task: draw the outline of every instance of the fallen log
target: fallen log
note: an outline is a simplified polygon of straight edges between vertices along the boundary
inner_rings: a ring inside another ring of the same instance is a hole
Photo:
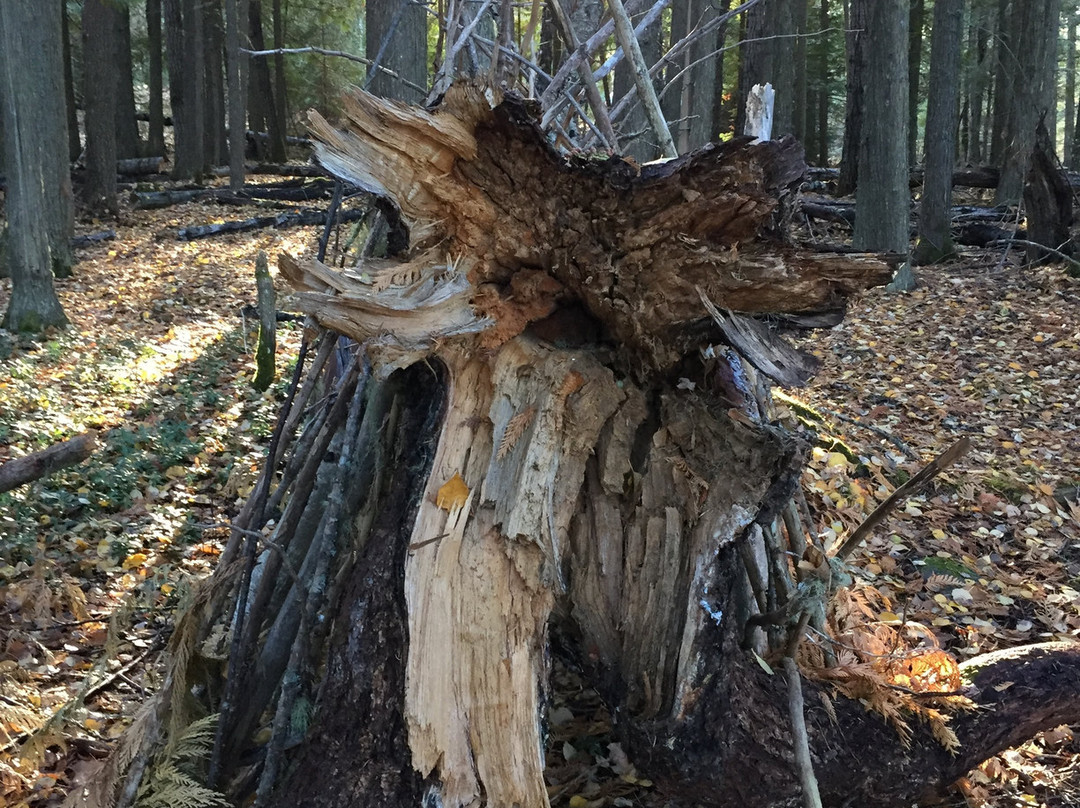
[[[112,240],[118,236],[115,230],[107,230],[85,235],[76,236],[71,239],[71,244],[72,248],[83,248],[95,243]]]
[[[310,209],[301,210],[270,216],[256,217],[243,220],[237,220],[205,225],[197,225],[181,228],[177,233],[178,240],[192,240],[230,233],[246,232],[271,227],[279,229],[289,227],[322,225],[326,223],[327,217],[326,211]],[[361,209],[338,211],[337,221],[342,222],[356,221],[366,215],[366,211]]]
[[[323,177],[312,182],[300,183],[293,181],[263,185],[255,185],[236,190],[223,188],[171,189],[164,190],[136,192],[132,194],[135,209],[158,209],[194,201],[212,201],[227,204],[243,204],[255,200],[268,200],[290,202],[299,202],[327,198],[333,187],[333,182]]]
[[[991,166],[979,166],[956,169],[953,174],[953,186],[992,189],[997,187],[1000,174],[999,169]],[[823,183],[834,182],[839,179],[839,169],[830,167],[812,167],[808,169],[807,176],[810,181]],[[1056,169],[1071,188],[1080,188],[1080,172]],[[921,168],[916,168],[911,170],[909,182],[913,188],[922,184],[923,172]]]
[[[306,164],[274,164],[259,163],[246,165],[245,170],[245,175],[269,175],[303,177],[328,177],[327,172],[317,166]],[[212,176],[221,177],[229,177],[229,166],[213,167],[209,172]]]
[[[154,174],[161,173],[162,166],[165,162],[165,158],[160,156],[153,157],[131,158],[121,159],[117,161],[117,173],[121,175],[135,175]]]
[[[0,465],[0,493],[6,492],[25,484],[49,475],[61,469],[81,462],[89,457],[97,449],[97,432],[92,430],[65,441],[55,444],[43,450],[8,461]]]

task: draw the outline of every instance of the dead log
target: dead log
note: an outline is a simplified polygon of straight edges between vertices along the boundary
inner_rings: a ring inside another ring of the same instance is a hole
[[[115,239],[117,235],[114,230],[106,230],[84,235],[76,236],[71,239],[71,244],[72,248],[83,248],[92,244]]]
[[[0,465],[0,493],[12,490],[17,487],[52,474],[61,469],[81,462],[89,457],[97,448],[97,432],[91,430],[73,438],[53,445],[43,450],[8,461]]]
[[[198,225],[181,228],[177,233],[178,240],[192,240],[230,233],[246,232],[270,227],[277,228],[320,225],[325,224],[327,216],[325,211],[309,209],[303,209],[273,216],[255,217],[243,220],[237,220],[205,225]],[[339,212],[337,215],[340,222],[356,221],[367,213],[363,210],[354,209]]]
[[[317,166],[305,164],[272,164],[259,163],[247,165],[245,173],[249,175],[269,175],[303,177],[327,177],[326,172]],[[214,167],[209,173],[213,176],[226,177],[230,174],[228,166]]]
[[[226,204],[247,204],[254,200],[266,200],[290,202],[297,202],[328,198],[333,186],[333,182],[322,177],[312,182],[287,181],[282,183],[247,186],[239,190],[219,188],[169,189],[165,190],[136,192],[131,195],[135,209],[158,209],[194,201],[211,201]]]
[[[117,173],[121,175],[143,175],[160,173],[165,159],[166,158],[158,156],[156,157],[128,158],[117,161]]]

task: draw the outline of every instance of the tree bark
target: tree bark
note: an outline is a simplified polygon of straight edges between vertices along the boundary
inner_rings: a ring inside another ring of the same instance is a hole
[[[165,156],[162,56],[162,0],[146,0],[145,14],[147,27],[149,112],[148,143],[147,149],[149,154]]]
[[[224,76],[224,62],[225,40],[222,15],[222,0],[202,0],[200,12],[203,20],[204,54],[204,83],[205,111],[203,136],[204,140],[203,149],[207,166],[216,166],[228,163],[229,152],[226,136],[226,110]]]
[[[912,260],[917,264],[936,263],[955,254],[955,249],[952,243],[949,214],[951,205],[952,175],[955,163],[960,73],[960,54],[963,35],[963,0],[935,0],[931,49],[930,80],[924,150],[925,156],[924,184],[918,214],[919,239]]]
[[[118,8],[105,0],[86,0],[83,12],[83,51],[87,54],[99,54],[100,58],[84,59],[84,96],[86,112],[87,156],[86,160],[87,170],[83,194],[87,204],[98,211],[103,211],[115,216],[118,212],[116,165],[118,156],[117,131],[117,92],[119,81],[117,69],[119,18],[123,17]]]
[[[1064,150],[1063,161],[1066,166],[1073,167],[1075,160],[1075,156],[1073,147],[1076,115],[1076,74],[1077,22],[1077,7],[1073,4],[1068,10],[1067,20],[1066,49],[1064,125],[1064,134],[1063,138]]]
[[[166,45],[175,148],[173,164],[173,176],[179,178],[194,178],[202,174],[206,166],[203,148],[204,102],[202,71],[202,15],[195,15],[195,0],[163,0]]]
[[[909,251],[909,217],[910,195],[908,187],[907,144],[906,132],[908,121],[907,88],[907,38],[908,9],[905,0],[873,0],[868,6],[866,20],[866,70],[863,87],[864,116],[861,127],[856,198],[857,211],[853,244],[857,249],[876,250],[904,254]]]
[[[64,76],[64,94],[67,117],[68,152],[69,162],[73,163],[78,160],[82,152],[75,96],[69,24],[66,0],[59,0],[61,7],[62,37],[62,53]]]
[[[245,180],[244,173],[244,161],[246,146],[246,110],[245,103],[247,92],[245,85],[247,56],[241,52],[242,42],[244,46],[248,44],[241,34],[241,20],[247,20],[246,2],[239,0],[226,0],[226,38],[227,92],[228,102],[230,189],[237,190],[243,188]]]
[[[135,158],[143,154],[136,115],[132,58],[132,50],[129,9],[122,5],[117,7],[112,19],[115,29],[114,37],[115,61],[113,66],[116,90],[115,113],[115,127],[118,158]]]
[[[1035,139],[1035,131],[1042,111],[1048,111],[1056,98],[1051,59],[1056,51],[1061,0],[1032,0],[1032,2],[1014,4],[1011,19],[1014,47],[1008,57],[1008,94],[999,102],[1007,105],[1002,137],[1001,174],[995,197],[995,205],[1019,202]]]
[[[62,24],[59,4],[45,3],[0,3],[0,95],[2,99],[4,165],[6,174],[7,266],[11,281],[11,296],[1,325],[10,331],[35,332],[67,323],[54,288],[53,274],[69,274],[71,262],[69,242],[72,230],[72,208],[61,55]],[[63,232],[63,245],[57,240]]]
[[[424,9],[412,4],[401,4],[397,2],[369,3],[366,9],[366,51],[370,59],[382,51],[382,65],[397,76],[380,70],[371,77],[368,89],[377,95],[417,103],[423,100],[419,92],[405,84],[401,79],[420,86],[427,86],[426,43],[426,21]]]
[[[866,119],[864,77],[869,71],[866,40],[868,35],[867,26],[870,0],[849,0],[845,4],[846,95],[845,101],[844,133],[837,191],[840,196],[855,192],[859,180],[863,121]]]
[[[288,101],[284,62],[284,54],[279,52],[273,56],[273,93],[274,103],[271,108],[272,116],[268,122],[268,131],[270,135],[270,143],[269,160],[273,162],[285,162],[287,158],[287,111]],[[272,0],[273,47],[279,51],[285,47],[284,29],[285,23],[281,0]]]
[[[910,4],[909,16],[908,39],[908,127],[907,153],[909,165],[915,165],[917,161],[919,95],[923,46],[923,30],[925,11],[925,0],[909,0]]]

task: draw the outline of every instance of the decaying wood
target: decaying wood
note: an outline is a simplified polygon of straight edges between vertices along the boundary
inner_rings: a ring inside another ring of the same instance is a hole
[[[97,447],[97,432],[92,430],[65,441],[61,442],[40,451],[7,461],[0,465],[0,494],[25,484],[49,475],[61,469],[81,462],[91,456]]]
[[[294,202],[328,198],[334,182],[323,178],[310,182],[293,180],[265,185],[249,185],[240,190],[217,188],[192,188],[137,192],[132,194],[135,209],[157,209],[194,201],[213,201],[221,203],[242,203],[254,200],[268,200]]]
[[[303,209],[298,211],[283,213],[273,216],[255,217],[243,220],[228,221],[215,224],[189,226],[178,229],[177,236],[178,240],[193,240],[228,233],[246,232],[270,227],[279,228],[325,224],[327,217],[325,210]],[[359,209],[338,212],[338,220],[342,222],[355,221],[365,216],[367,211]]]
[[[782,244],[773,228],[778,199],[803,175],[801,148],[790,140],[751,145],[743,138],[710,146],[674,161],[637,168],[619,158],[566,160],[548,147],[523,102],[455,84],[435,112],[411,108],[355,92],[345,100],[348,129],[340,132],[316,114],[312,120],[318,160],[331,172],[371,192],[395,199],[410,235],[411,249],[400,263],[403,272],[439,274],[439,267],[454,266],[466,276],[476,317],[492,320],[480,343],[493,348],[551,314],[567,299],[583,305],[608,339],[622,346],[640,368],[660,371],[680,361],[687,343],[709,325],[697,291],[699,286],[716,306],[745,313],[822,311],[838,308],[847,293],[888,279],[890,268],[874,256],[832,256],[799,252]],[[302,304],[315,314],[324,303],[336,311],[371,294],[359,283],[337,297],[312,291]]]
[[[163,156],[152,157],[132,158],[122,159],[117,161],[117,173],[121,175],[143,175],[160,173],[165,159]]]

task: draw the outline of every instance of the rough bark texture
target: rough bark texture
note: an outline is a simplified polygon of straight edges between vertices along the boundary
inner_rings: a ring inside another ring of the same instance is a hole
[[[61,7],[62,35],[62,53],[64,76],[64,92],[67,121],[67,132],[69,147],[68,153],[70,162],[77,161],[82,151],[75,98],[70,35],[70,28],[66,0],[58,0]]]
[[[86,180],[83,193],[89,206],[115,215],[118,210],[116,164],[118,155],[117,146],[117,91],[118,82],[116,60],[119,45],[117,33],[121,11],[105,0],[87,0],[84,6],[83,21],[83,53],[100,54],[101,58],[86,58],[84,68],[84,96],[86,109],[87,165]]]
[[[398,77],[421,87],[427,86],[426,39],[426,12],[421,6],[396,0],[366,5],[366,54],[371,60],[381,53],[380,64],[395,74],[379,71],[371,78],[368,89],[376,95],[417,103],[423,100],[422,94],[402,82]]]
[[[191,179],[204,171],[203,136],[201,34],[201,18],[196,22],[191,0],[163,0],[164,24],[175,147],[173,163],[173,176]]]
[[[1033,151],[1023,193],[1024,205],[1027,216],[1027,236],[1029,241],[1043,245],[1066,255],[1072,255],[1076,249],[1070,235],[1070,227],[1073,222],[1073,194],[1069,184],[1058,169],[1050,135],[1044,122],[1039,120]],[[1028,259],[1032,262],[1037,262],[1053,256],[1035,246],[1028,246]]]
[[[997,96],[996,103],[1006,105],[1002,133],[1002,151],[1000,157],[1001,176],[995,196],[995,204],[1015,203],[1021,198],[1024,179],[1028,169],[1037,125],[1041,114],[1046,113],[1056,101],[1056,88],[1050,55],[1056,51],[1061,0],[1032,0],[1024,3],[1014,3],[1011,10],[1012,48],[1005,56],[1008,80],[1005,96]]]
[[[53,271],[69,273],[72,206],[63,88],[60,7],[54,3],[0,3],[0,93],[2,97],[4,166],[6,174],[7,264],[12,283],[10,300],[2,327],[15,331],[38,331],[67,323],[53,285]]]
[[[116,91],[115,125],[117,148],[117,157],[122,158],[135,158],[141,155],[141,143],[136,115],[132,58],[132,49],[130,25],[130,11],[126,6],[120,5],[113,16],[114,32],[115,61],[112,66]]]
[[[856,190],[857,212],[853,242],[855,248],[907,254],[909,242],[909,195],[906,135],[908,120],[907,93],[907,37],[908,9],[906,0],[872,0],[867,11],[865,41],[867,66],[863,87],[863,118],[860,133],[857,186]]]
[[[849,0],[845,5],[846,92],[843,142],[837,193],[842,196],[856,191],[859,175],[863,123],[866,118],[864,107],[866,94],[864,84],[868,70],[866,41],[869,6],[869,0]]]
[[[924,186],[919,208],[919,239],[913,259],[917,264],[935,263],[956,253],[951,239],[950,220],[952,174],[955,163],[960,71],[960,56],[963,28],[963,0],[936,0],[934,11],[927,118],[924,145],[925,161]]]
[[[162,53],[162,0],[146,0],[146,11],[148,62],[149,117],[148,142],[148,152],[152,155],[165,155],[164,131]]]

